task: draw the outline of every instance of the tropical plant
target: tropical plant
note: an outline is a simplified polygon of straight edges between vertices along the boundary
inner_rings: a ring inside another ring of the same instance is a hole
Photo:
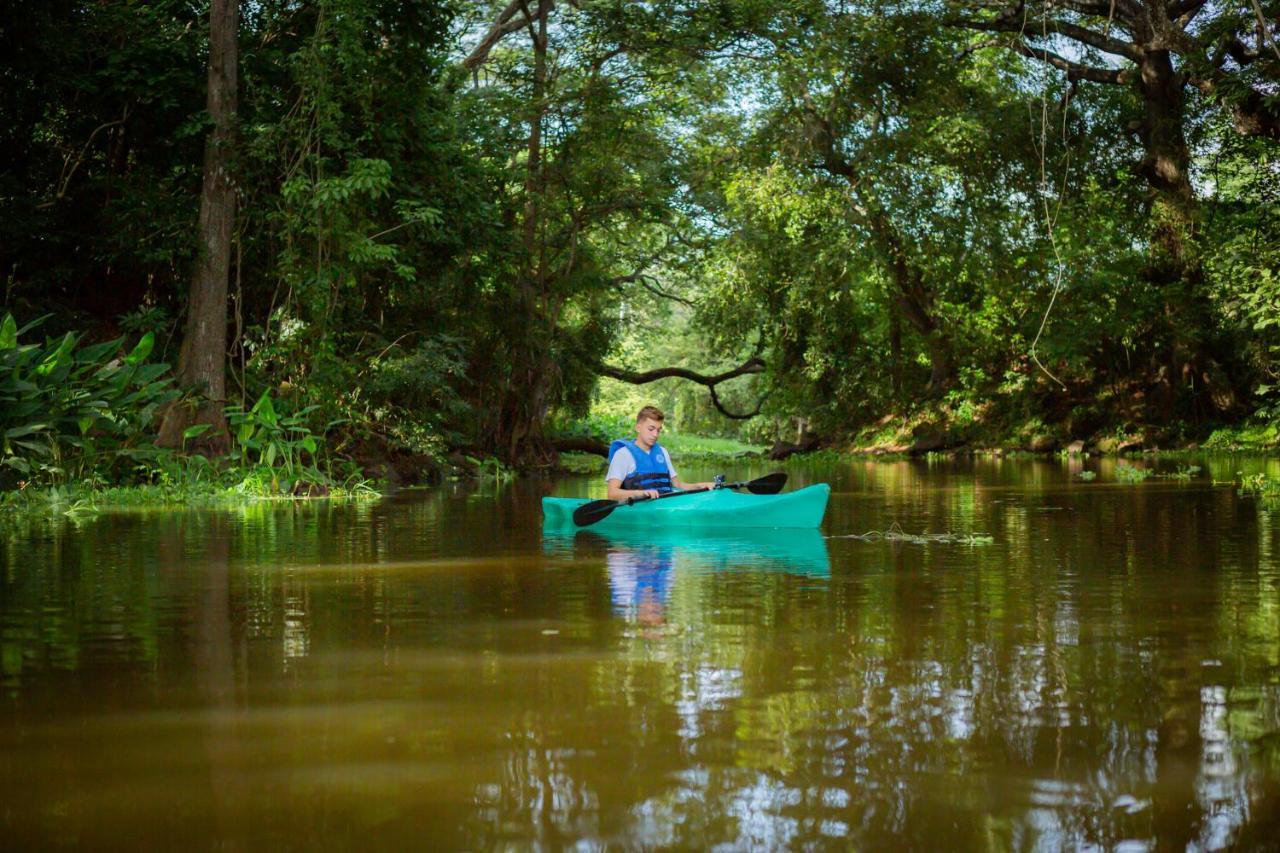
[[[278,413],[268,390],[261,395],[252,407],[230,406],[225,411],[233,436],[231,459],[240,469],[266,471],[273,482],[286,492],[305,474],[311,474],[310,480],[328,480],[316,470],[317,455],[322,445],[308,425],[308,417],[317,407],[308,406],[289,414]]]
[[[6,314],[0,327],[0,485],[11,486],[20,481],[60,483],[89,479],[116,480],[128,464],[153,460],[158,452],[151,443],[151,424],[160,406],[178,397],[165,364],[145,362],[155,342],[152,332],[142,336],[132,348],[126,348],[124,337],[82,347],[82,338],[72,331],[42,344],[21,344],[19,339],[41,321],[19,328],[12,314]]]

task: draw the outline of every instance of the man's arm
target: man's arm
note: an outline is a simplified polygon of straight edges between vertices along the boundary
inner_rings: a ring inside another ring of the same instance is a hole
[[[677,490],[684,491],[703,489],[714,489],[716,485],[714,482],[703,482],[687,483],[677,478],[672,478],[672,484]]]
[[[639,489],[623,489],[621,479],[612,478],[607,480],[608,488],[608,500],[623,501],[632,498],[648,498],[655,499],[659,497],[659,492],[654,489],[641,490]]]

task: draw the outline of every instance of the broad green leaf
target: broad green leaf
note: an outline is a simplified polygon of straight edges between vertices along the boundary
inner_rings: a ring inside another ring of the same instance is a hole
[[[76,362],[86,366],[96,364],[106,356],[118,350],[124,339],[120,337],[110,341],[85,347],[76,352]]]
[[[11,313],[6,313],[4,320],[0,324],[0,349],[11,349],[17,347],[17,326],[16,321]]]
[[[50,424],[46,423],[33,423],[9,429],[5,431],[6,438],[17,438],[46,430],[49,428]]]
[[[270,390],[264,392],[252,408],[252,412],[258,415],[262,421],[272,426],[276,426],[278,419],[270,397]]]
[[[189,427],[183,431],[183,439],[185,440],[199,437],[208,431],[213,428],[213,424],[206,424],[197,424]]]
[[[31,450],[43,456],[52,456],[52,446],[47,442],[37,442],[26,440],[15,439],[11,443]]]
[[[70,356],[76,341],[75,333],[68,332],[64,337],[56,349],[47,356],[36,370],[37,375],[48,376],[53,375],[57,369],[69,363]]]
[[[151,352],[154,345],[155,336],[153,332],[146,332],[142,337],[132,351],[125,358],[125,363],[135,366],[143,362]]]

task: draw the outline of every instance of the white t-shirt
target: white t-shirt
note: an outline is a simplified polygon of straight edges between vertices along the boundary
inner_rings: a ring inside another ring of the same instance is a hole
[[[606,475],[606,481],[615,479],[623,481],[637,470],[637,464],[629,448],[623,446],[614,454]],[[660,448],[660,452],[665,459],[670,478],[675,481],[677,474],[669,454],[665,450]],[[664,461],[655,457],[655,461],[660,462]]]

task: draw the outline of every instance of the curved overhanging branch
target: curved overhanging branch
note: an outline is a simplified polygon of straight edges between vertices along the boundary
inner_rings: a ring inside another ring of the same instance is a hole
[[[1089,66],[1072,61],[1048,49],[1031,44],[1028,39],[1040,37],[1039,33],[1030,31],[1027,23],[1006,18],[985,21],[964,19],[954,19],[947,21],[948,26],[981,31],[1010,33],[1016,37],[1002,45],[1015,52],[1065,71],[1069,80],[1081,79],[1108,84],[1118,84],[1126,82],[1133,74],[1126,69],[1111,69]],[[1079,42],[1093,45],[1107,52],[1135,60],[1137,52],[1136,46],[1063,22],[1055,22],[1049,31],[1067,36]]]
[[[531,19],[523,0],[512,0],[498,15],[487,33],[463,61],[462,65],[469,71],[474,71],[484,64],[492,48],[506,36],[531,24]]]
[[[529,0],[511,0],[497,15],[486,34],[461,63],[467,71],[474,73],[486,63],[492,49],[508,35],[523,29],[529,29],[531,35],[536,41],[539,37],[533,31],[533,24],[539,18],[549,13],[554,8],[555,0],[542,0],[536,12],[528,7]],[[578,0],[568,0],[569,6],[578,7]]]
[[[1254,12],[1256,46],[1248,44],[1250,36],[1243,25],[1215,35],[1212,27],[1191,30],[1192,21],[1206,9],[1219,10],[1204,0],[1038,0],[1029,7],[1028,0],[1011,0],[992,17],[976,19],[972,15],[1001,4],[999,0],[950,0],[948,5],[963,10],[963,16],[945,19],[947,26],[979,31],[1009,34],[1013,37],[999,46],[1066,72],[1067,79],[1125,85],[1138,78],[1138,69],[1095,67],[1077,61],[1078,50],[1057,54],[1043,44],[1049,36],[1059,36],[1075,44],[1088,46],[1140,65],[1155,52],[1168,51],[1188,61],[1182,79],[1209,96],[1219,96],[1220,90],[1231,88],[1230,96],[1220,98],[1239,134],[1280,140],[1280,113],[1268,85],[1243,81],[1228,66],[1228,58],[1241,69],[1270,57],[1267,48],[1280,59],[1280,50],[1260,2],[1249,0]],[[1063,11],[1080,15],[1080,22],[1062,18]],[[971,51],[995,45],[989,40],[970,47]],[[1113,25],[1125,34],[1121,37],[1112,37]]]
[[[676,367],[659,368],[641,372],[631,371],[605,364],[600,364],[596,367],[601,375],[632,384],[645,384],[665,378],[679,378],[698,383],[709,389],[712,403],[720,413],[731,419],[744,420],[757,416],[761,410],[767,394],[761,397],[752,412],[744,414],[731,412],[724,407],[717,394],[716,387],[721,383],[743,375],[763,373],[765,366],[764,361],[755,355],[739,366],[719,374],[708,376],[686,368]]]

